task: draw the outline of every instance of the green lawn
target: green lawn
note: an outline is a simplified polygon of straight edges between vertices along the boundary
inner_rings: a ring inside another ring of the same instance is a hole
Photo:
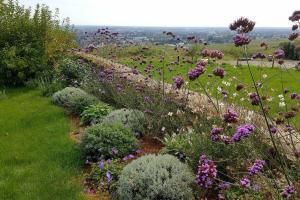
[[[45,98],[40,96],[38,91],[23,89],[10,89],[6,91],[7,98],[0,100],[0,200],[71,200],[84,199],[82,193],[82,189],[80,181],[80,164],[82,161],[74,143],[69,138],[68,133],[71,127],[68,119],[61,108],[52,105],[49,98]]]
[[[177,75],[182,75],[186,81],[189,81],[189,89],[199,92],[204,93],[204,91],[200,84],[201,83],[216,100],[225,101],[257,111],[259,110],[259,106],[252,106],[249,102],[249,94],[255,91],[253,87],[249,72],[247,66],[236,67],[226,64],[222,65],[226,72],[224,79],[215,76],[209,77],[207,75],[212,73],[213,69],[221,64],[211,64],[206,67],[206,72],[195,81],[190,82],[188,78],[187,74],[190,69],[195,67],[195,64],[191,64],[180,62],[179,65],[170,65],[170,72],[167,66],[165,68],[165,77],[167,82],[173,83],[172,78]],[[265,68],[255,66],[251,66],[252,71],[256,82],[260,82],[264,84],[259,90],[260,94],[269,98],[264,103],[269,106],[271,117],[278,117],[278,113],[287,111],[285,107],[279,107],[280,98],[279,97],[282,93],[282,86],[292,92],[300,93],[300,72],[293,69]],[[152,73],[154,79],[162,79],[155,69],[163,67],[163,63],[159,62],[159,54],[164,55],[162,47],[150,46],[149,50],[142,52],[139,51],[140,47],[133,47],[125,48],[116,52],[117,56],[116,61],[127,65],[130,67],[136,66],[143,74],[145,67],[149,64],[150,57],[153,56],[152,62],[153,60],[154,69]],[[166,56],[166,64],[176,60],[178,54],[173,49],[167,48],[165,58]],[[290,92],[285,97],[288,111],[293,107],[300,107],[300,101],[290,100]],[[141,64],[140,61],[134,61],[130,58],[134,55],[144,55],[147,62],[146,64]],[[290,122],[296,127],[300,128],[300,112]],[[229,92],[229,97],[225,100],[222,94],[218,94],[218,87],[222,87],[225,91]],[[246,88],[238,93],[235,89],[237,84],[243,84]],[[103,51],[96,52],[102,56],[107,57],[107,55],[103,55]],[[181,51],[179,54],[182,59],[183,55]],[[236,47],[228,47],[229,49]]]

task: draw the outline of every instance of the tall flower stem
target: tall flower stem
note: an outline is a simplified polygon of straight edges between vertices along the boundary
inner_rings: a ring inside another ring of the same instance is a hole
[[[290,182],[287,172],[286,174],[285,166],[283,160],[283,159],[279,151],[272,133],[270,129],[269,122],[266,113],[264,109],[264,106],[261,100],[260,94],[259,93],[258,88],[255,81],[254,76],[250,67],[249,61],[250,60],[246,59],[247,65],[247,67],[249,71],[251,78],[253,84],[256,92],[260,100],[259,103],[261,109],[263,114],[263,116],[267,126],[269,135],[271,139],[272,144],[275,150],[279,157],[279,162],[284,174],[287,181],[290,186]],[[248,46],[244,45],[244,53],[246,58],[248,58],[247,47]]]

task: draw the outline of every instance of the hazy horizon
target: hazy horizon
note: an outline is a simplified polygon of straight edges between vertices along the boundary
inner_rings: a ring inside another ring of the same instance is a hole
[[[283,3],[265,1],[253,0],[249,2],[242,2],[238,0],[229,0],[225,1],[221,0],[211,1],[187,0],[167,0],[163,1],[159,0],[146,1],[140,0],[112,0],[108,1],[90,0],[81,1],[67,0],[20,0],[20,3],[28,7],[33,7],[38,3],[47,5],[53,10],[59,7],[62,18],[70,17],[71,23],[80,26],[84,25],[93,26],[112,26],[147,27],[203,27],[207,28],[212,27],[227,27],[234,20],[242,16],[247,17],[256,22],[256,26],[264,28],[268,27],[283,28],[291,27],[293,25],[287,18],[295,11],[293,4],[297,2],[296,0],[287,0]]]

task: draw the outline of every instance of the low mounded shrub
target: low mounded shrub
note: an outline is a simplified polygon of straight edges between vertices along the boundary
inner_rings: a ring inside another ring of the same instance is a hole
[[[144,132],[145,128],[146,120],[144,113],[138,110],[128,109],[120,109],[112,112],[104,118],[102,122],[103,124],[107,124],[118,123],[123,125],[127,128],[130,128],[133,132],[134,130],[135,135],[139,135]]]
[[[68,86],[79,86],[86,76],[90,73],[91,69],[91,66],[78,60],[73,60],[70,58],[65,58],[61,63],[59,67],[59,73],[61,81]]]
[[[186,165],[173,156],[169,155],[148,155],[133,161],[124,168],[119,178],[117,193],[119,200],[157,200],[161,199],[166,200],[189,200],[193,199],[192,191],[190,186],[194,178],[192,174],[187,165]]]
[[[64,89],[53,94],[52,99],[55,104],[62,106],[68,109],[73,113],[77,115],[80,115],[85,109],[85,108],[89,106],[97,103],[98,101],[95,97],[78,88],[72,87],[68,87]]]
[[[95,160],[115,158],[121,158],[130,153],[136,150],[138,141],[131,132],[131,130],[122,126],[118,124],[98,124],[92,126],[87,129],[85,134],[82,139],[81,148],[84,154],[88,160]]]
[[[101,102],[95,105],[88,106],[82,113],[81,116],[81,123],[85,125],[94,124],[100,123],[104,117],[108,115],[112,110],[112,108],[107,104]]]

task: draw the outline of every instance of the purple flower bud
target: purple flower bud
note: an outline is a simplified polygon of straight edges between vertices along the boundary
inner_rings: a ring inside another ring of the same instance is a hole
[[[177,76],[173,77],[173,80],[177,89],[180,89],[184,82],[184,79],[180,76]]]
[[[263,160],[255,160],[254,164],[249,168],[248,173],[250,176],[254,175],[261,171],[265,164],[265,161]]]
[[[287,199],[288,198],[295,193],[295,189],[294,186],[290,185],[289,185],[285,186],[285,187],[282,193],[281,192],[282,197]]]
[[[225,122],[230,123],[236,123],[238,120],[238,115],[232,108],[228,108],[227,111],[223,116]]]
[[[241,46],[249,44],[251,41],[251,40],[248,36],[240,34],[237,34],[233,39],[235,46]]]
[[[241,186],[246,188],[250,187],[251,182],[250,181],[248,178],[244,178],[240,180],[240,184]]]
[[[219,67],[218,67],[213,70],[213,74],[216,76],[218,76],[222,78],[224,78],[225,72],[223,68]]]
[[[283,59],[285,56],[285,52],[281,49],[277,49],[274,53],[274,57],[278,59]]]
[[[107,181],[110,182],[111,182],[113,178],[112,177],[112,176],[109,170],[106,172]]]
[[[233,143],[234,142],[237,142],[244,138],[249,137],[249,135],[251,135],[255,129],[255,127],[251,124],[246,124],[239,126],[234,134],[231,139]]]
[[[256,94],[258,93],[252,93],[249,95],[251,102],[251,104],[254,105],[259,105],[260,101],[260,97]]]

